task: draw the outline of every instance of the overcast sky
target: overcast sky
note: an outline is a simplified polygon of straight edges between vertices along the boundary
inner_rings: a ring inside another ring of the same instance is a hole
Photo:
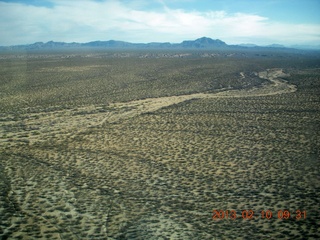
[[[184,40],[192,40],[203,36],[222,40],[229,44],[252,43],[263,45],[275,43],[287,45],[298,44],[320,45],[320,0],[131,0],[4,0],[0,0],[0,45],[5,46],[9,45],[26,44],[42,41],[87,42],[97,40],[120,40],[134,42],[167,42],[178,43]]]

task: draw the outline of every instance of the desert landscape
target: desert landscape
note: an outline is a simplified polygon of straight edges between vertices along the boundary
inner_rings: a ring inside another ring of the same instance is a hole
[[[235,51],[183,50],[128,50],[82,51],[11,53],[0,53],[0,188],[0,239],[264,239],[318,239],[320,235],[320,160],[320,56],[311,52],[268,51],[262,52],[240,50]],[[215,211],[232,212],[235,217],[216,215]],[[285,211],[290,212],[290,217],[280,215]]]

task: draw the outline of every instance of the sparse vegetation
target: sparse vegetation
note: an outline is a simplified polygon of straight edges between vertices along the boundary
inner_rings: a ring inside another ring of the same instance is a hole
[[[93,53],[64,53],[34,53],[27,55],[1,55],[0,64],[0,135],[0,238],[21,238],[80,239],[167,239],[298,238],[320,238],[318,229],[319,215],[320,168],[319,157],[320,82],[319,59],[317,55],[265,52],[156,52],[114,52]],[[251,209],[257,212],[270,210],[275,214],[272,219],[242,220],[241,211]],[[275,215],[281,209],[307,211],[306,219],[279,220]],[[269,69],[269,74],[279,71],[273,68],[281,69],[286,73],[280,76],[289,83],[272,84],[258,75]],[[212,209],[237,211],[238,219],[212,220]],[[298,89],[288,88],[289,84],[294,84]]]

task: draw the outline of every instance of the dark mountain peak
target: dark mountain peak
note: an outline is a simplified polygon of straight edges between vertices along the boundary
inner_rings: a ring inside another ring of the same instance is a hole
[[[228,45],[224,42],[218,39],[215,40],[207,37],[203,37],[192,41],[184,41],[180,44],[184,47],[201,48],[221,47],[224,47]]]
[[[218,39],[214,40],[210,38],[206,37],[201,37],[203,38],[199,38],[194,41],[197,42],[204,44],[217,44],[217,43],[225,45],[225,42],[222,41]]]

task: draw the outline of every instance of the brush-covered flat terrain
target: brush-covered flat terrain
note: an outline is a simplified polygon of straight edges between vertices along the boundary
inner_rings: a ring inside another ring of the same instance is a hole
[[[320,69],[320,58],[318,54],[306,53],[238,51],[234,52],[174,51],[35,52],[31,53],[0,54],[0,239],[243,239],[316,239],[320,237]],[[228,217],[216,214],[215,210],[229,213]]]

